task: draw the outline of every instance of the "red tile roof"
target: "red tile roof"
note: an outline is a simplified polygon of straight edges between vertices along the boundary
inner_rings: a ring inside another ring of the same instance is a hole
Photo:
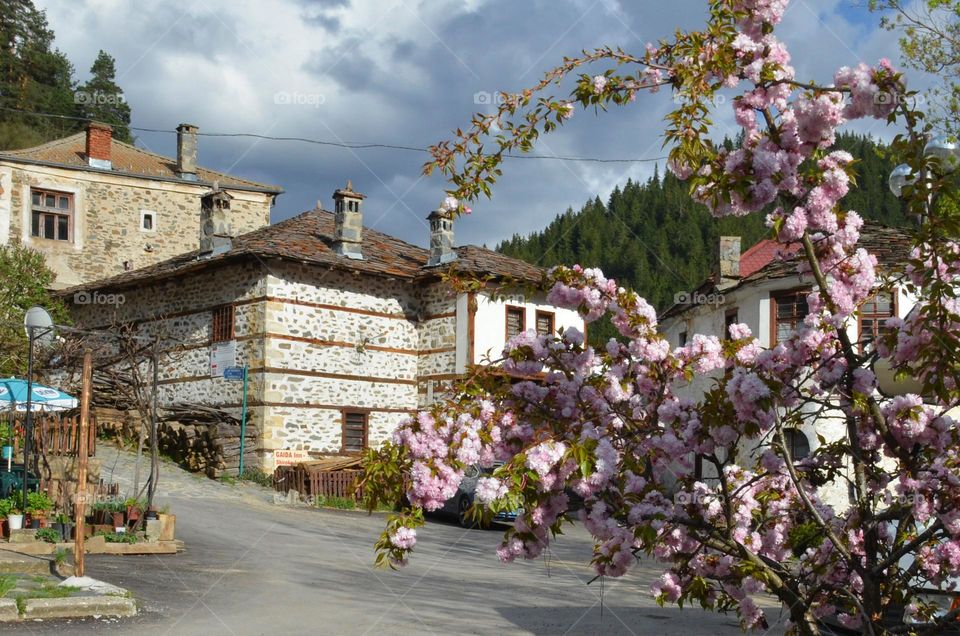
[[[786,246],[776,241],[769,239],[763,239],[741,254],[740,261],[740,274],[741,278],[747,277],[761,269],[774,260],[780,252],[791,255],[801,248],[799,244],[794,244]]]
[[[67,297],[81,289],[106,289],[127,288],[155,280],[181,275],[240,258],[270,259],[277,258],[356,272],[416,280],[434,278],[451,268],[459,272],[536,282],[542,279],[544,269],[485,248],[469,245],[456,248],[458,259],[442,266],[427,267],[429,250],[404,242],[398,238],[364,227],[361,247],[364,258],[358,261],[336,253],[333,248],[334,218],[332,212],[315,209],[291,218],[237,237],[233,241],[232,249],[220,255],[204,258],[199,258],[199,251],[189,252],[147,267],[59,292]]]
[[[100,172],[107,172],[163,180],[174,180],[186,183],[198,183],[181,179],[176,170],[176,160],[153,153],[115,139],[111,139],[111,158],[112,170],[97,169],[88,165],[86,153],[86,132],[81,132],[31,148],[16,150],[0,150],[0,160],[18,161]],[[260,191],[279,194],[284,190],[278,186],[259,183],[205,168],[197,167],[198,182],[203,185],[211,185],[216,182],[225,187],[234,189]]]
[[[803,254],[798,254],[801,246],[796,243],[785,246],[780,246],[789,257],[782,259],[776,257],[778,242],[763,240],[741,254],[741,275],[739,281],[723,290],[724,294],[748,285],[797,275],[797,261]],[[865,222],[861,230],[861,235],[858,246],[866,249],[877,258],[879,269],[897,270],[902,267],[909,256],[913,243],[912,237],[906,230],[889,227],[873,222]],[[708,297],[713,293],[718,291],[715,273],[711,274],[695,291],[691,297]],[[663,312],[661,319],[680,315],[696,306],[696,303],[675,303]]]

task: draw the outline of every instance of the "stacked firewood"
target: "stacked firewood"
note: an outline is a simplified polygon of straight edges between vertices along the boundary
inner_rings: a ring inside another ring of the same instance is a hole
[[[240,456],[241,427],[239,419],[219,409],[197,404],[182,403],[165,408],[160,415],[158,425],[158,440],[160,451],[190,470],[204,473],[211,478],[218,478],[223,475],[237,475]],[[244,465],[252,468],[256,466],[257,430],[248,422],[245,433],[244,454]]]

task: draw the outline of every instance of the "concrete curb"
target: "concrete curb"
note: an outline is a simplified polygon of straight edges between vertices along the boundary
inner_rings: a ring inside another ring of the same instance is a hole
[[[8,622],[20,620],[19,611],[15,599],[0,599],[0,622]]]
[[[129,617],[137,614],[137,608],[134,599],[115,596],[81,596],[77,597],[37,599],[26,599],[23,619],[39,619],[72,618],[96,616]]]

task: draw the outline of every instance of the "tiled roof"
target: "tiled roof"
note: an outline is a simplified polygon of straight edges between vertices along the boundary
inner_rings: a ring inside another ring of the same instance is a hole
[[[793,254],[802,247],[798,244],[786,246],[776,241],[769,239],[763,239],[741,254],[740,261],[740,277],[747,277],[761,269],[775,259],[780,252]]]
[[[741,279],[734,285],[724,289],[722,293],[728,293],[748,285],[797,275],[797,261],[804,257],[799,244],[782,245],[774,241],[764,240],[749,249],[741,255]],[[878,259],[878,269],[896,270],[903,267],[912,247],[912,238],[908,232],[902,229],[889,227],[873,222],[864,222],[858,246],[866,249]],[[716,275],[711,275],[695,291],[690,297],[707,297],[712,293],[717,292]],[[669,307],[660,318],[667,318],[682,314],[697,305],[690,303],[679,303]],[[786,258],[776,258],[778,250],[790,255]]]
[[[81,289],[106,289],[127,288],[151,280],[179,276],[230,260],[245,258],[271,259],[276,258],[364,273],[414,280],[434,277],[451,266],[461,272],[534,282],[542,279],[543,269],[490,250],[474,246],[456,247],[458,258],[449,264],[427,268],[429,250],[404,242],[398,238],[364,227],[362,238],[363,260],[351,259],[336,253],[333,248],[334,216],[332,212],[315,209],[291,218],[234,238],[232,249],[219,255],[201,259],[197,250],[153,265],[105,279],[88,283],[60,292],[67,296]]]
[[[15,150],[0,150],[0,160],[23,161],[101,172],[108,172],[166,180],[175,180],[187,183],[197,183],[181,180],[177,173],[175,160],[136,147],[115,139],[111,139],[111,158],[112,170],[97,169],[88,165],[86,154],[86,132],[82,132],[30,148]],[[210,185],[217,181],[221,186],[238,189],[270,192],[279,194],[283,191],[280,187],[247,180],[205,168],[197,167],[198,183]]]

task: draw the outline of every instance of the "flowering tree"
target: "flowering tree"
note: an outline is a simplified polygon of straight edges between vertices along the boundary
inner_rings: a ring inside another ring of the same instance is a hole
[[[764,350],[745,324],[731,325],[729,340],[699,335],[674,350],[657,330],[657,314],[646,301],[590,268],[554,268],[543,281],[550,303],[578,310],[588,323],[607,314],[622,337],[595,351],[575,328],[551,337],[525,333],[510,339],[498,368],[474,369],[454,397],[401,424],[392,441],[368,453],[366,467],[370,504],[406,498],[411,507],[391,517],[378,544],[378,563],[400,567],[414,547],[423,510],[435,510],[454,494],[467,466],[504,464],[477,484],[475,514],[482,521],[503,510],[523,509],[496,551],[502,561],[538,557],[567,518],[570,490],[585,499],[579,518],[595,539],[592,562],[599,576],[621,576],[643,552],[663,563],[664,573],[652,591],[660,602],[698,602],[705,608],[736,611],[747,629],[762,627],[766,620],[750,595],[765,591],[782,600],[793,632],[817,634],[819,619],[830,614],[862,633],[938,630],[960,616],[960,608],[941,613],[918,592],[924,587],[945,588],[960,571],[960,435],[946,411],[958,404],[960,313],[953,280],[960,272],[957,206],[940,204],[952,196],[944,158],[921,153],[924,119],[909,108],[904,80],[887,61],[838,70],[831,85],[797,82],[787,49],[773,34],[788,0],[712,0],[707,28],[652,45],[639,57],[606,47],[566,61],[530,90],[506,95],[496,113],[475,116],[471,127],[435,147],[427,171],[438,169],[453,182],[448,209],[489,192],[504,153],[529,150],[536,138],[568,120],[577,105],[627,105],[642,91],[671,87],[679,106],[666,118],[671,170],[690,183],[691,193],[717,215],[744,215],[774,208],[767,218],[777,240],[801,246],[800,273],[813,280],[809,314],[792,338]],[[898,280],[879,279],[875,258],[857,245],[862,218],[838,203],[854,182],[851,156],[831,148],[838,126],[868,116],[904,126],[894,145],[913,169],[904,193],[911,211],[924,218],[910,262]],[[878,287],[895,283],[920,299],[915,310],[871,351],[850,340],[844,325]],[[833,417],[844,423],[846,435],[802,460],[792,458],[784,431],[812,417]],[[708,139],[710,103],[719,91],[738,91],[732,105],[744,142],[730,151]],[[879,397],[873,365],[880,357],[901,373],[923,379],[923,396]],[[595,76],[580,74],[571,100],[538,95],[586,65],[608,62],[613,68]],[[818,488],[838,480],[848,482],[854,503],[842,511],[822,501]],[[677,386],[701,373],[714,378],[712,388],[697,401],[677,396]],[[718,479],[708,484],[695,477],[694,456],[715,470]],[[893,627],[883,619],[895,608],[905,608],[911,625]],[[761,449],[747,461],[737,451],[747,440]]]

